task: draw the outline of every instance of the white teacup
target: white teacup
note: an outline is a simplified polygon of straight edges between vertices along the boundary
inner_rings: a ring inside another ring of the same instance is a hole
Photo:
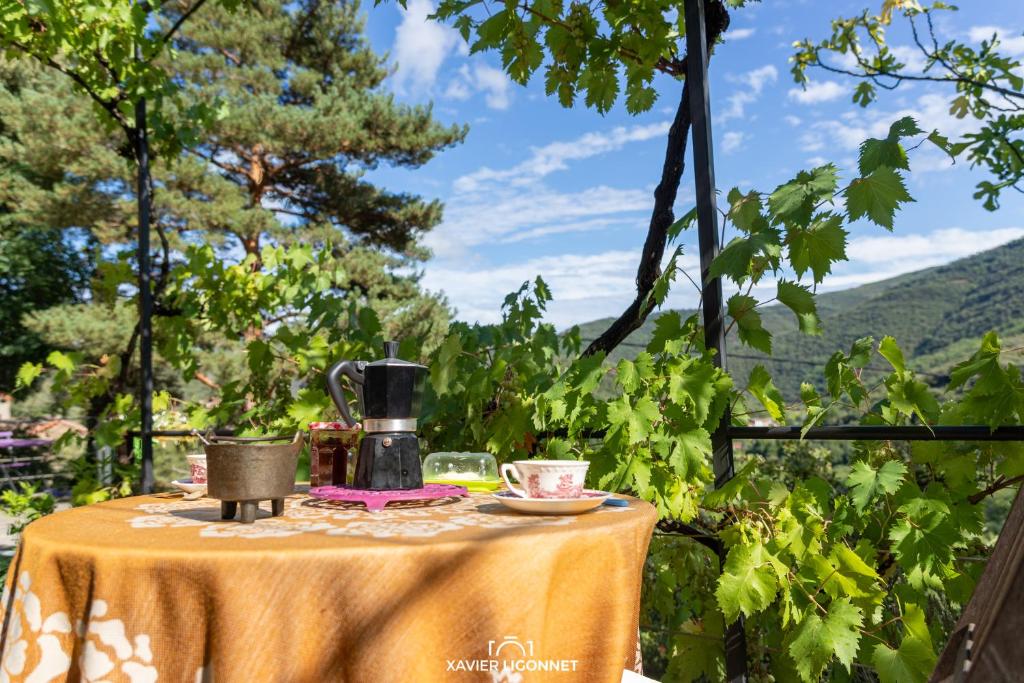
[[[512,493],[525,498],[571,499],[583,497],[585,477],[590,461],[556,460],[522,460],[501,465],[501,476]],[[522,489],[512,484],[509,474],[513,474],[522,485]]]
[[[203,484],[207,483],[207,459],[205,454],[191,454],[186,456],[190,466],[190,476],[192,484]]]

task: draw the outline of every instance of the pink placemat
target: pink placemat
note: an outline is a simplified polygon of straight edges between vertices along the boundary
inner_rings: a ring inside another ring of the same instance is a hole
[[[354,489],[349,487],[335,486],[322,486],[311,488],[309,492],[310,497],[326,500],[342,502],[363,502],[369,511],[382,511],[388,503],[395,502],[425,501],[453,497],[459,497],[469,495],[466,487],[454,485],[440,484],[427,484],[423,487],[416,489],[381,491]]]

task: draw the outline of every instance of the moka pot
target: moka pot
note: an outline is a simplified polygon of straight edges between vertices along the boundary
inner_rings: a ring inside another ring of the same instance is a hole
[[[390,341],[384,343],[384,358],[373,362],[343,360],[331,366],[326,375],[327,388],[344,421],[352,428],[357,424],[343,390],[342,378],[346,378],[351,389],[358,398],[363,433],[352,487],[359,489],[380,490],[415,489],[423,486],[421,465],[416,431],[421,405],[423,384],[428,369],[424,366],[397,358],[398,342]]]

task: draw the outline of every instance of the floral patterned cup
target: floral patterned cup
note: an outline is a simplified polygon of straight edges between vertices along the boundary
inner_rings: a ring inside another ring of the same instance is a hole
[[[501,466],[501,475],[510,491],[518,496],[526,498],[568,499],[582,498],[586,473],[589,466],[589,461],[555,460],[521,460],[510,464],[506,463]],[[513,485],[510,479],[510,473],[522,484],[523,489]]]
[[[194,454],[186,456],[190,466],[190,476],[192,484],[203,484],[207,483],[207,460],[205,454]]]

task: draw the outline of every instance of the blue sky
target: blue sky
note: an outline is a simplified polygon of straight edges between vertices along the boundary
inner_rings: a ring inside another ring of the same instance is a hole
[[[454,30],[427,20],[432,0],[409,0],[407,11],[390,2],[368,10],[367,31],[376,50],[387,51],[398,69],[388,84],[402,102],[432,102],[439,120],[470,125],[467,141],[416,170],[378,169],[371,177],[393,190],[411,191],[446,202],[445,219],[425,240],[435,253],[425,267],[424,286],[445,292],[463,320],[492,322],[500,318],[500,304],[506,294],[537,274],[549,281],[555,298],[547,317],[560,327],[617,314],[632,300],[636,267],[663,158],[666,132],[682,85],[664,76],[655,82],[660,96],[652,111],[633,117],[620,105],[604,116],[581,106],[567,110],[544,94],[541,75],[524,88],[507,80],[495,54],[470,55]],[[768,2],[732,12],[732,27],[712,58],[711,87],[717,181],[723,193],[733,186],[770,191],[802,169],[833,160],[843,169],[854,168],[857,145],[866,137],[882,137],[893,120],[911,113],[925,130],[937,129],[952,137],[977,125],[948,115],[949,90],[926,84],[904,85],[865,110],[849,101],[854,81],[818,72],[806,93],[792,83],[788,61],[794,39],[825,37],[831,18],[880,7],[876,2]],[[924,146],[912,153],[909,187],[917,201],[898,213],[893,234],[870,224],[854,224],[848,249],[850,261],[835,268],[824,289],[845,288],[948,261],[1024,236],[1024,197],[1010,191],[998,213],[987,212],[971,197],[976,181],[985,176],[962,163],[952,168],[937,150]],[[970,3],[969,12],[950,13],[938,25],[940,33],[978,42],[998,30],[1004,42],[1003,52],[1024,59],[1024,3],[1015,0]],[[695,305],[696,291],[681,277],[668,301],[673,308]],[[692,207],[693,185],[689,154],[676,215]],[[697,276],[696,235],[683,235],[687,271]],[[889,42],[911,55],[908,37],[894,31]]]

